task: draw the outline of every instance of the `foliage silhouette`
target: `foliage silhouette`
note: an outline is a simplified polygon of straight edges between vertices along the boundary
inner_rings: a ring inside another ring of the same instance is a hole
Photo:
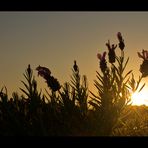
[[[97,94],[88,90],[88,84],[86,74],[81,77],[79,67],[75,59],[72,69],[72,73],[70,82],[65,82],[62,86],[54,76],[51,76],[51,72],[48,68],[40,66],[36,68],[38,75],[45,79],[49,89],[45,89],[46,95],[37,89],[38,86],[29,63],[23,75],[26,80],[21,82],[25,88],[20,88],[23,94],[20,97],[17,92],[13,92],[12,97],[9,99],[7,92],[7,88],[3,87],[0,92],[0,135],[5,136],[13,136],[17,135],[22,136],[94,136],[101,136],[120,135],[118,136],[127,135],[144,135],[148,133],[147,124],[148,119],[140,118],[143,115],[138,113],[138,109],[131,106],[131,93],[137,91],[141,91],[145,85],[140,86],[142,78],[147,76],[147,51],[143,50],[142,54],[138,53],[138,56],[144,60],[140,67],[140,71],[142,74],[136,82],[132,69],[125,73],[129,58],[125,59],[124,52],[125,45],[124,40],[120,32],[118,32],[117,37],[119,42],[118,46],[121,51],[121,55],[117,56],[115,50],[117,48],[117,44],[110,45],[110,40],[106,45],[108,49],[108,54],[105,50],[102,54],[98,53],[97,56],[99,60],[99,67],[100,71],[96,71],[96,80],[94,80],[94,84],[97,90]],[[106,60],[106,55],[108,55],[109,60]],[[145,107],[142,111],[146,114]],[[132,120],[133,116],[135,120]]]
[[[121,50],[121,55],[117,56],[114,51],[113,56],[112,55],[112,53],[108,54],[109,58],[110,67],[108,66],[105,58],[106,52],[103,53],[103,56],[101,56],[100,52],[97,56],[100,61],[100,67],[102,74],[102,76],[99,72],[95,71],[97,72],[96,78],[97,76],[97,80],[94,80],[94,84],[98,92],[96,96],[93,92],[89,92],[92,94],[92,99],[89,103],[93,105],[96,115],[96,122],[98,122],[98,126],[96,128],[96,135],[106,136],[107,135],[111,135],[117,123],[120,118],[122,112],[126,106],[130,105],[131,98],[131,94],[130,87],[133,92],[137,90],[142,78],[143,77],[139,78],[139,79],[138,83],[133,85],[137,85],[136,87],[132,86],[129,79],[131,78],[129,76],[132,72],[132,70],[128,71],[125,75],[124,72],[129,61],[129,57],[125,62],[124,51],[125,50],[123,50],[125,46],[122,39],[121,33],[118,33],[119,43],[119,47]],[[109,40],[106,44],[109,50],[109,52],[111,51],[113,52],[117,46],[116,47],[113,43],[111,47]],[[112,60],[111,56],[115,59]],[[134,80],[133,76],[131,81]],[[145,86],[143,85],[141,89],[140,90]],[[117,63],[114,62],[117,61]]]

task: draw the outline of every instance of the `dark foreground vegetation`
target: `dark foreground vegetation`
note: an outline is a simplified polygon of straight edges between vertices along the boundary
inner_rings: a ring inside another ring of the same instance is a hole
[[[133,136],[148,135],[148,108],[145,106],[136,107],[131,105],[131,93],[137,91],[141,91],[145,84],[139,87],[142,79],[148,75],[148,52],[144,50],[137,55],[144,60],[140,67],[141,75],[138,80],[135,80],[132,70],[125,72],[126,67],[130,58],[125,58],[124,53],[125,44],[120,32],[117,34],[118,44],[110,44],[110,41],[106,42],[107,52],[97,54],[99,62],[99,69],[96,73],[96,79],[93,81],[97,91],[97,95],[89,90],[88,87],[87,77],[85,75],[81,76],[79,68],[75,60],[72,69],[71,82],[65,82],[62,86],[60,83],[52,74],[48,68],[40,66],[36,68],[38,75],[44,78],[48,87],[45,94],[37,90],[37,82],[33,74],[33,70],[29,64],[23,75],[25,80],[21,81],[24,87],[20,89],[23,95],[19,96],[15,91],[10,99],[8,96],[6,87],[2,88],[0,92],[0,135],[5,136],[13,136],[17,135],[22,136],[35,136],[33,135],[42,136]],[[121,52],[121,55],[116,55],[115,50],[118,47]],[[105,59],[108,52],[108,55],[108,61]]]

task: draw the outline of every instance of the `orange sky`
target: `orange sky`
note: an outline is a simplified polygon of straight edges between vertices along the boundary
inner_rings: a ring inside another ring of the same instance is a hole
[[[143,49],[148,49],[148,12],[0,12],[0,65],[1,69],[0,78],[0,88],[5,84],[10,95],[14,91],[19,91],[19,87],[22,87],[20,80],[24,80],[23,73],[28,64],[31,64],[36,77],[37,72],[35,70],[38,65],[45,66],[49,68],[54,76],[62,83],[70,80],[71,69],[73,65],[73,61],[76,60],[80,68],[80,72],[88,77],[89,83],[89,88],[93,90],[93,81],[96,77],[96,70],[98,70],[98,60],[96,56],[98,51],[102,52],[106,50],[107,51],[105,44],[109,38],[111,43],[119,43],[116,37],[116,33],[120,31],[122,34],[126,44],[125,53],[126,57],[131,57],[128,66],[128,70],[132,69],[136,77],[140,76],[139,67],[142,61],[137,55],[137,51],[141,51]],[[39,89],[46,87],[42,78],[37,78],[36,78],[39,83]],[[148,78],[145,78],[143,81],[147,82]]]

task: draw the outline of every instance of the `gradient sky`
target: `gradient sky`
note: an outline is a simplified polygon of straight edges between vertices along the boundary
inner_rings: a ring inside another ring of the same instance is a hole
[[[121,32],[126,43],[125,53],[126,57],[131,57],[128,66],[128,70],[132,69],[136,77],[140,76],[139,67],[142,62],[142,59],[138,59],[137,52],[143,49],[148,49],[148,12],[67,12],[47,12],[0,12],[0,65],[1,69],[0,76],[0,87],[6,86],[10,95],[14,91],[20,92],[18,88],[23,86],[20,80],[25,80],[22,74],[29,63],[34,70],[34,75],[37,76],[35,69],[38,65],[45,66],[49,68],[54,76],[58,79],[61,84],[66,81],[70,81],[71,70],[74,60],[77,60],[77,64],[79,65],[81,75],[85,74],[89,81],[89,87],[93,92],[93,81],[96,77],[96,70],[99,70],[97,55],[98,51],[102,52],[108,50],[105,44],[109,38],[111,43],[119,43],[116,36],[117,32]],[[35,77],[39,84],[39,90],[42,86],[42,89],[47,88],[42,78]],[[148,78],[145,78],[143,81],[147,82]]]

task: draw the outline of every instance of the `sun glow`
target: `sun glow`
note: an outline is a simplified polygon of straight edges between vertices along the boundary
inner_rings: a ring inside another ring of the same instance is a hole
[[[132,99],[132,105],[139,105],[137,106],[143,105],[147,105],[148,107],[148,91],[146,90],[142,90],[141,92],[137,92],[133,93],[131,97]]]

